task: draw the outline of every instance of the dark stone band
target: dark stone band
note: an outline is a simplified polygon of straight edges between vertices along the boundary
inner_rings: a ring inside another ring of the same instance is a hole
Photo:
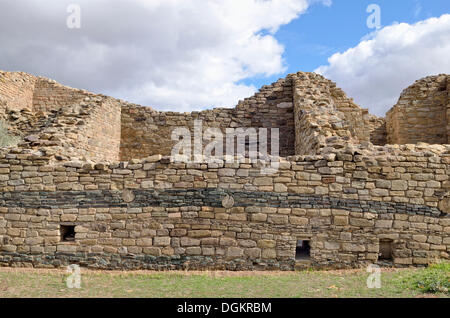
[[[287,208],[320,209],[341,209],[353,212],[396,213],[415,215],[424,215],[438,217],[443,216],[440,210],[429,206],[390,202],[366,201],[338,198],[328,196],[266,192],[251,192],[231,190],[205,189],[171,190],[153,190],[132,190],[135,197],[133,202],[126,203],[122,197],[123,192],[119,190],[69,191],[47,192],[0,192],[0,206],[9,207],[54,209],[58,208],[98,208],[117,207],[128,208],[151,207],[184,207],[195,206],[222,207],[222,200],[227,194],[233,197],[235,202],[234,207],[264,207]]]
[[[83,267],[94,269],[111,270],[201,270],[209,269],[212,270],[230,270],[235,271],[250,270],[273,270],[292,271],[295,266],[295,260],[290,259],[280,260],[271,260],[255,259],[250,261],[243,259],[236,259],[230,260],[225,257],[217,256],[188,256],[184,255],[178,256],[162,256],[140,255],[128,254],[124,255],[104,253],[63,253],[41,254],[28,254],[22,253],[0,252],[0,266],[10,266],[16,264],[27,263],[37,267],[51,266],[56,268],[73,264],[77,264]],[[344,268],[346,264],[339,264]]]

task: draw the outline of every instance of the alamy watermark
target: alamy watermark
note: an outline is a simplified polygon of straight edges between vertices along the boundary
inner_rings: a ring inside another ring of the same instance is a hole
[[[381,9],[379,5],[375,4],[371,4],[367,7],[366,12],[370,14],[367,19],[367,27],[370,29],[377,29],[377,30],[381,28]]]
[[[367,271],[367,272],[371,274],[369,276],[367,279],[367,288],[372,289],[380,289],[381,287],[381,268],[377,265],[372,264],[368,266]]]
[[[278,170],[280,158],[279,155],[279,128],[273,128],[269,129],[265,128],[229,128],[225,129],[225,133],[219,128],[210,128],[204,129],[202,120],[194,120],[193,137],[189,128],[183,127],[177,127],[172,132],[171,139],[177,142],[172,151],[172,161],[180,163],[229,163],[244,162],[248,160],[252,163],[257,163],[261,164],[261,174],[273,174]],[[268,152],[270,147],[270,155]]]
[[[67,10],[66,10],[69,15],[67,18],[66,22],[67,28],[72,29],[80,29],[81,27],[81,9],[80,5],[76,4],[71,4],[67,6]]]
[[[76,265],[72,264],[74,265],[69,265],[67,268],[67,272],[71,275],[69,275],[66,280],[66,284],[67,288],[72,289],[80,289],[81,287],[81,269],[79,265]]]

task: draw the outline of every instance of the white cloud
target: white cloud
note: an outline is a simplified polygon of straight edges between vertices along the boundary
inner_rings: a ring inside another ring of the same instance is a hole
[[[307,10],[309,0],[114,0],[79,0],[75,2],[81,6],[81,30],[66,28],[67,7],[73,0],[43,1],[17,0],[0,2],[0,69],[24,71],[53,78],[64,84],[110,95],[157,108],[184,111],[214,106],[234,106],[238,100],[249,96],[255,91],[255,87],[240,84],[242,80],[254,76],[270,76],[281,73],[287,68],[282,57],[285,48],[275,39],[274,34],[281,26],[289,23]],[[321,0],[326,4],[331,4],[330,0]]]
[[[329,58],[328,65],[320,67],[315,71],[333,80],[346,91],[349,96],[354,97],[356,102],[363,107],[370,109],[372,113],[382,116],[396,103],[402,90],[424,76],[446,73],[450,73],[450,15],[446,14],[438,18],[431,18],[412,25],[404,23],[389,26],[373,33],[369,39],[364,39],[357,46],[342,53],[336,53]]]

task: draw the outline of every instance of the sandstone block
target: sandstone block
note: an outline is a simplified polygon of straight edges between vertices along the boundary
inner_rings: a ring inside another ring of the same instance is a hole
[[[171,238],[169,237],[155,237],[153,240],[153,245],[156,246],[170,246]]]
[[[309,224],[309,219],[307,218],[292,216],[290,216],[289,219],[289,223],[293,225],[297,225],[304,226]]]
[[[239,258],[243,257],[244,253],[244,250],[242,248],[234,247],[229,247],[227,250],[227,258],[231,258],[231,259],[235,258]]]
[[[337,226],[345,226],[349,225],[349,218],[346,216],[334,216],[334,224]]]
[[[257,243],[258,247],[263,248],[275,248],[276,244],[277,243],[273,240],[259,240]]]

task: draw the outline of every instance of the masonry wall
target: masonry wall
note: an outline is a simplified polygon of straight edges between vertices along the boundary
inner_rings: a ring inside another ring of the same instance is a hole
[[[85,96],[89,94],[87,91],[85,91],[64,86],[52,80],[44,78],[37,78],[33,98],[33,112],[42,112],[47,113],[51,111],[57,111],[61,109],[69,109],[75,111],[80,107],[80,103],[82,103]]]
[[[0,266],[57,267],[73,263],[94,268],[114,269],[224,269],[235,270],[272,269],[291,270],[298,266],[334,268],[356,267],[376,263],[400,266],[423,265],[440,258],[448,259],[450,244],[450,217],[442,209],[449,187],[449,155],[424,157],[422,153],[404,152],[403,155],[379,158],[345,154],[326,157],[298,156],[281,163],[277,173],[261,177],[258,165],[246,163],[237,164],[175,164],[160,156],[108,165],[71,162],[55,166],[48,164],[48,158],[26,154],[2,154],[0,158]],[[298,239],[309,240],[311,247],[310,260],[295,262],[296,244]],[[393,246],[392,260],[379,260],[380,243],[386,241]],[[75,242],[62,242],[61,225],[75,227]]]
[[[2,112],[6,110],[6,108],[19,111],[24,109],[27,110],[32,110],[34,89],[36,81],[36,77],[23,73],[14,73],[4,72],[0,71],[0,103]]]
[[[96,161],[104,161],[115,162],[119,161],[120,146],[121,138],[121,111],[122,103],[115,99],[107,97],[92,96],[87,104],[89,107],[87,111],[88,115],[83,125],[77,134],[77,144],[79,144],[79,151],[84,154],[85,158]]]
[[[9,109],[0,115],[0,117],[8,122],[11,133],[20,136],[23,140],[17,145],[21,149],[39,152],[44,150],[55,154],[62,160],[81,158],[100,161],[118,161],[119,157],[120,133],[120,103],[113,99],[92,95],[85,95],[82,102],[72,107],[62,107],[49,112],[36,112],[25,110],[18,111]]]
[[[450,145],[385,145],[387,138],[417,138],[403,125],[401,111],[419,116],[430,113],[434,119],[448,111],[448,83],[440,76],[422,80],[417,87],[403,94],[400,103],[410,107],[395,107],[387,121],[370,115],[351,100],[332,82],[316,74],[300,72],[263,88],[251,98],[241,101],[236,108],[187,113],[160,112],[81,90],[71,89],[41,78],[34,83],[32,103],[29,103],[32,77],[7,74],[14,83],[0,102],[5,111],[4,117],[27,135],[17,148],[0,149],[0,266],[55,267],[73,264],[105,269],[225,269],[236,270],[273,269],[290,270],[301,267],[352,268],[374,263],[399,266],[425,265],[438,259],[449,259],[450,209]],[[180,127],[192,128],[195,119],[203,120],[203,128],[280,128],[280,156],[285,157],[272,175],[262,175],[260,164],[247,161],[230,164],[218,163],[175,163],[159,154],[170,155],[174,143],[171,139],[172,129]],[[296,260],[297,240],[309,240],[311,248],[309,259]],[[429,141],[448,129],[448,119],[430,123]],[[393,252],[387,259],[381,259],[380,252],[388,244]],[[64,231],[74,228],[74,240],[64,238]],[[423,111],[423,106],[436,108]]]
[[[294,94],[296,137],[295,149],[297,155],[315,154],[328,150],[326,148],[342,148],[349,144],[358,144],[371,142],[376,145],[385,145],[386,139],[385,120],[369,114],[367,109],[362,109],[357,105],[333,82],[318,74],[300,72],[291,76],[294,83]]]
[[[0,98],[1,118],[9,123],[11,132],[22,137],[23,141],[19,143],[20,147],[34,151],[38,151],[44,147],[53,147],[55,151],[47,150],[59,153],[60,157],[66,160],[73,158],[82,158],[99,161],[118,161],[119,157],[121,129],[121,102],[109,97],[93,94],[83,90],[66,87],[51,80],[36,77],[23,73],[0,72]]]
[[[270,128],[279,128],[280,142],[280,155],[285,156],[294,155],[295,131],[294,126],[292,84],[289,79],[283,79],[269,86],[264,86],[260,91],[252,97],[240,102],[236,108],[232,109],[221,108],[199,112],[186,113],[166,112],[159,112],[147,107],[143,107],[135,105],[124,105],[122,109],[122,127],[121,160],[126,160],[143,158],[156,154],[170,155],[175,142],[171,140],[172,131],[178,127],[188,127],[193,135],[194,120],[201,120],[203,124],[203,130],[210,128],[219,128],[225,133],[226,128],[269,128],[269,152],[271,142]]]
[[[446,115],[447,121],[447,143],[450,143],[450,80],[448,76],[447,77],[447,117]]]
[[[432,76],[422,79],[403,91],[397,104],[386,115],[388,135],[388,142],[391,144],[415,144],[419,142],[423,142],[431,144],[445,144],[449,143],[448,117],[449,93],[448,87],[449,75],[445,75]]]

